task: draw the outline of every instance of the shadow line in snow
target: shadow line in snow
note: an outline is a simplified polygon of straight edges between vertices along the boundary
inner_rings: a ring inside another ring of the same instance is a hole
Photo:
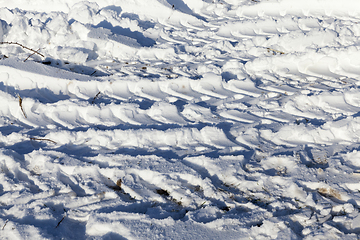
[[[45,104],[50,103],[54,103],[56,102],[70,99],[69,95],[60,94],[56,94],[50,90],[45,88],[35,88],[31,89],[19,90],[12,86],[7,86],[3,83],[5,82],[0,82],[0,91],[5,92],[15,97],[19,95],[23,98],[31,98]]]
[[[138,23],[139,27],[140,27],[145,30],[156,27],[154,22],[147,21],[145,20],[141,20],[137,14],[131,13],[122,13],[121,17],[124,18],[130,18],[128,19],[136,20]]]
[[[182,0],[166,0],[172,7],[173,5],[173,9],[192,16],[196,17],[196,18],[205,22],[207,22],[206,18],[203,17],[198,14],[194,13]]]
[[[52,214],[53,219],[47,219],[41,220],[32,215],[26,215],[25,217],[21,218],[11,215],[6,215],[0,216],[4,221],[10,221],[14,223],[18,226],[29,225],[34,227],[38,229],[42,229],[42,236],[46,238],[47,237],[58,239],[65,239],[69,236],[68,233],[71,232],[73,239],[83,240],[87,239],[85,232],[86,229],[84,224],[82,222],[71,219],[65,217],[58,226],[59,221],[63,218],[64,208],[50,206],[55,204],[50,203],[39,206],[39,209],[50,208],[47,212]],[[7,230],[5,225],[3,231]]]
[[[166,131],[171,129],[192,128],[199,130],[203,129],[205,127],[217,127],[222,130],[221,125],[216,124],[200,122],[194,123],[189,122],[188,124],[159,124],[149,124],[145,125],[145,124],[141,125],[123,124],[119,124],[115,126],[97,125],[92,125],[88,127],[78,127],[70,129],[65,128],[67,127],[62,128],[65,130],[66,129],[73,132],[85,132],[91,129],[103,131],[124,130],[147,130],[145,129],[152,130],[157,130]]]
[[[43,63],[42,64],[61,69],[65,71],[72,72],[72,73],[84,75],[98,77],[108,76],[110,75],[106,73],[94,68],[80,64],[77,64],[72,62],[55,59],[48,57],[47,58],[39,63]],[[84,49],[84,51],[88,51],[90,50]],[[97,57],[93,57],[94,59]]]
[[[156,23],[145,20],[141,20],[139,16],[136,14],[129,12],[122,12],[122,8],[120,6],[110,5],[111,6],[107,6],[101,9],[100,11],[105,10],[110,10],[116,12],[119,16],[121,13],[121,18],[126,18],[137,21],[139,26],[140,27],[145,30],[146,30],[150,28],[154,28]]]
[[[42,61],[31,61],[29,60],[25,62],[19,59],[10,57],[0,61],[0,66],[5,66],[13,68],[21,71],[33,73],[40,75],[56,78],[67,79],[75,79],[78,81],[89,81],[89,76],[96,77],[107,76],[108,74],[94,68],[89,67],[84,65],[52,58],[48,57]],[[63,70],[61,71],[54,71],[54,67]]]
[[[120,40],[122,40],[121,36],[129,37],[130,38],[136,40],[136,42],[141,45],[139,46],[146,47],[150,47],[155,45],[157,43],[152,39],[144,36],[144,34],[140,32],[136,31],[132,31],[128,28],[123,28],[119,26],[114,26],[109,22],[104,20],[94,27],[97,28],[101,28],[110,30],[112,32],[105,32],[109,34],[110,34],[109,38],[115,41],[119,41],[120,43],[127,44]],[[89,34],[91,35],[91,31]]]

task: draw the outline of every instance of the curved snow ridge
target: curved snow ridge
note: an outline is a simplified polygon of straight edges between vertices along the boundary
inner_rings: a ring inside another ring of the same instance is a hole
[[[359,70],[360,64],[358,60],[360,55],[360,51],[353,49],[353,51],[345,50],[331,50],[327,53],[308,52],[303,54],[299,54],[293,53],[275,56],[260,58],[247,62],[245,65],[246,72],[251,76],[262,75],[263,72],[270,72],[279,76],[292,79],[303,81],[303,79],[314,80],[321,78],[322,79],[341,82],[339,79],[348,80],[345,78],[355,79],[359,79]]]
[[[277,145],[298,146],[298,145],[311,144],[322,145],[320,144],[328,145],[339,144],[350,145],[359,142],[360,138],[360,129],[359,125],[360,121],[359,117],[347,117],[346,119],[335,121],[330,121],[326,123],[321,126],[317,126],[310,124],[298,123],[300,124],[291,124],[281,127],[278,131],[274,132],[270,130],[260,130],[259,135],[268,141],[272,142]]]
[[[289,34],[293,32],[302,31],[307,32],[309,31],[320,30],[321,26],[318,20],[314,18],[300,18],[298,19],[290,16],[286,16],[281,19],[266,19],[242,20],[235,22],[226,23],[220,26],[217,32],[217,35],[230,38],[235,37],[256,37],[267,36]],[[281,37],[279,40],[281,41]]]
[[[64,207],[67,211],[66,218],[83,223],[87,222],[87,230],[90,235],[96,235],[104,233],[91,230],[94,226],[94,221],[105,227],[100,219],[94,220],[98,216],[105,221],[124,221],[129,218],[133,220],[151,224],[171,226],[176,223],[171,217],[177,218],[187,216],[191,221],[191,225],[195,222],[206,224],[210,228],[214,223],[220,226],[229,224],[246,225],[242,220],[234,221],[231,216],[227,219],[221,207],[228,206],[232,209],[239,207],[240,202],[236,202],[226,190],[220,191],[210,178],[216,178],[216,173],[212,172],[213,167],[221,167],[214,165],[215,159],[200,157],[192,159],[188,158],[185,162],[197,163],[210,173],[209,178],[205,178],[200,175],[192,168],[177,162],[171,163],[163,158],[152,156],[144,156],[140,159],[126,155],[117,155],[116,160],[109,155],[102,155],[98,158],[89,158],[90,162],[82,162],[77,159],[71,159],[72,166],[64,166],[63,162],[71,160],[63,154],[53,151],[45,153],[40,150],[25,155],[27,166],[20,169],[21,173],[29,171],[35,173],[30,177],[28,185],[34,188],[39,185],[43,191],[39,194],[30,195],[26,198],[20,199],[17,193],[7,194],[1,199],[3,203],[9,204],[14,203],[18,204],[11,211],[4,210],[9,214],[13,211],[24,212],[26,207],[34,208],[42,204],[40,203],[50,197],[53,201],[54,207],[41,209],[41,213],[46,214],[51,211],[63,211]],[[241,169],[237,157],[224,158],[217,159],[222,162],[221,168],[224,175],[218,175],[228,183],[237,181],[235,169]],[[91,161],[106,163],[110,163],[110,167],[102,168],[94,167]],[[262,185],[254,181],[248,181],[248,188],[261,189]],[[104,209],[114,209],[113,213],[97,214]],[[114,184],[122,178],[121,190]],[[154,223],[151,217],[161,211]],[[133,166],[141,166],[141,168],[128,168],[129,164]],[[268,212],[263,210],[260,218]],[[6,184],[12,180],[6,177]],[[8,175],[14,174],[11,169]],[[46,180],[46,184],[39,182]],[[250,205],[243,203],[245,207]],[[46,189],[51,187],[52,191]],[[214,217],[212,213],[217,213]],[[111,229],[115,231],[120,229]],[[224,215],[225,219],[221,220]]]
[[[61,145],[76,146],[88,146],[95,150],[106,149],[114,151],[128,148],[145,149],[149,151],[161,150],[162,151],[168,150],[185,154],[205,152],[215,149],[224,149],[229,151],[233,151],[243,149],[242,147],[232,141],[230,141],[222,129],[215,127],[206,126],[200,130],[196,128],[177,128],[165,130],[148,129],[128,130],[109,130],[103,131],[91,129],[85,132],[80,132],[62,131],[49,133],[43,138],[49,139]]]
[[[290,15],[302,17],[305,16],[309,16],[326,17],[328,16],[340,18],[360,18],[360,11],[357,10],[360,5],[358,1],[354,0],[344,1],[346,2],[340,2],[336,0],[330,0],[326,1],[318,0],[312,1],[314,0],[295,1],[297,0],[282,0],[276,1],[260,2],[252,5],[244,6],[239,7],[237,11],[237,15],[241,17],[246,17],[255,18],[265,16],[281,16]]]
[[[27,98],[22,98],[22,103],[20,107],[18,99],[10,97],[4,98],[0,98],[4,104],[0,108],[0,112],[11,121],[17,121],[29,126],[36,127],[46,127],[49,129],[59,126],[71,129],[78,127],[85,127],[94,125],[113,126],[117,126],[121,124],[139,125],[170,124],[184,125],[191,122],[180,116],[176,106],[165,103],[154,104],[150,109],[144,110],[140,108],[138,104],[119,104],[121,105],[112,104],[100,107],[87,104],[82,104],[76,101],[65,100],[52,104],[42,104],[31,99]]]
[[[157,20],[159,18],[168,18],[176,12],[181,17],[187,16],[187,18],[196,18],[190,15],[195,15],[191,10],[199,11],[206,3],[198,1],[185,1],[187,3],[177,4],[177,8],[172,8],[172,5],[166,1],[162,1],[150,0],[146,2],[139,0],[103,0],[90,3],[80,0],[49,0],[51,1],[40,0],[30,4],[27,0],[22,0],[14,2],[8,2],[1,0],[0,5],[5,6],[10,9],[14,9],[18,8],[24,10],[38,12],[46,12],[48,13],[58,11],[68,13],[73,16],[85,20],[91,20],[87,17],[91,17],[90,13],[96,14],[101,9],[106,9],[107,7],[114,10],[127,12],[131,13],[135,13],[147,18],[153,18]]]
[[[181,108],[174,104],[162,101],[153,103],[149,108],[143,109],[138,103],[125,103],[117,104],[113,103],[105,105],[95,105],[88,102],[83,102],[76,100],[61,100],[54,103],[41,103],[31,98],[21,97],[21,106],[19,97],[16,98],[0,91],[0,100],[4,103],[0,107],[0,112],[5,116],[8,121],[21,123],[28,126],[35,127],[44,127],[51,129],[58,127],[73,129],[78,127],[101,126],[111,127],[129,124],[137,126],[142,125],[151,126],[149,125],[171,124],[181,126],[191,125],[199,123],[206,123],[215,124],[221,122],[222,118],[237,122],[250,123],[261,122],[261,114],[258,116],[250,110],[227,108],[220,108],[215,112],[211,111],[210,107],[203,107],[195,103],[186,104]],[[276,121],[276,117],[269,117]]]
[[[326,114],[322,114],[321,111],[326,113],[331,116],[332,115],[335,119],[340,117],[338,116],[350,116],[355,114],[359,112],[359,99],[358,95],[360,92],[356,89],[351,89],[350,91],[348,90],[321,93],[310,96],[303,96],[305,95],[297,96],[285,104],[292,102],[296,103],[297,108],[302,110],[304,112],[312,112],[317,114],[319,119]],[[287,112],[291,114],[291,111]]]
[[[256,88],[254,84],[248,80],[239,80],[233,79],[227,82],[223,80],[221,76],[213,73],[205,73],[201,79],[195,80],[185,77],[180,77],[176,79],[172,79],[162,78],[157,81],[139,77],[102,77],[104,78],[81,77],[78,81],[76,75],[62,74],[64,70],[60,70],[59,75],[47,76],[45,71],[41,74],[35,73],[33,68],[32,71],[21,70],[7,66],[0,65],[0,74],[2,77],[3,85],[2,90],[12,94],[21,94],[22,97],[40,98],[42,100],[51,102],[56,101],[56,98],[61,99],[68,96],[74,98],[74,97],[85,100],[96,100],[97,95],[123,100],[127,100],[140,97],[146,99],[157,101],[178,99],[198,101],[208,100],[212,98],[219,99],[231,98],[242,93],[247,95],[258,96],[261,90]],[[44,68],[40,64],[41,70],[51,70],[51,67]],[[32,68],[38,66],[31,64]],[[68,77],[73,77],[73,79],[68,79]]]
[[[317,122],[330,121],[334,121],[351,116],[354,116],[359,113],[359,90],[354,88],[347,89],[345,90],[340,88],[331,92],[322,92],[321,89],[311,95],[301,94],[297,93],[291,96],[286,96],[277,102],[272,99],[266,100],[258,104],[263,108],[273,111],[269,115],[273,117],[277,116],[280,121],[282,117],[289,122],[300,122],[305,120],[306,122],[313,121]]]
[[[110,59],[116,58],[121,59],[125,58],[130,59],[138,53],[140,57],[149,56],[164,59],[163,56],[170,55],[173,59],[176,55],[173,48],[156,47],[157,40],[161,38],[161,30],[154,29],[155,25],[166,26],[177,28],[190,27],[196,29],[202,29],[205,18],[195,13],[184,3],[179,3],[174,7],[166,1],[160,1],[152,0],[145,3],[141,1],[113,1],[95,2],[77,1],[73,2],[52,0],[58,8],[52,9],[48,4],[32,6],[25,4],[14,4],[0,10],[0,18],[4,20],[1,24],[1,28],[4,28],[4,35],[1,40],[12,42],[19,42],[25,46],[36,49],[40,49],[43,55],[69,62],[82,64],[88,61],[93,60],[100,56]],[[13,46],[9,48],[2,48],[2,53],[9,56],[24,51],[17,47]],[[46,19],[43,14],[39,13],[39,9],[45,9],[51,17]],[[28,15],[23,14],[24,9],[31,9],[36,11]],[[149,49],[152,45],[157,50]],[[32,58],[39,59],[39,55]],[[58,43],[63,40],[64,44]]]

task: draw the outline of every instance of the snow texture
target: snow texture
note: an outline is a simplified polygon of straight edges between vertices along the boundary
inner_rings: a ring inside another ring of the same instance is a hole
[[[0,145],[0,239],[259,239],[359,239],[360,233],[360,2],[355,0],[104,0],[91,2],[74,0],[0,0]]]

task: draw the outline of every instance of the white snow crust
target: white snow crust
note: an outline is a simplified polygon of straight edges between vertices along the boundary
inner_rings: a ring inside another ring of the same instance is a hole
[[[360,2],[356,0],[100,0],[96,1],[64,0],[0,0],[0,239],[212,239],[360,239]]]

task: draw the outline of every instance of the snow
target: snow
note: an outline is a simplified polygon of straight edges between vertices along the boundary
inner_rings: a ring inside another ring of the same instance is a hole
[[[360,14],[358,1],[318,0],[261,0],[257,1],[233,0],[124,0],[80,1],[60,0],[8,1],[0,0],[0,162],[0,239],[309,239],[358,239],[360,235],[360,69]]]

